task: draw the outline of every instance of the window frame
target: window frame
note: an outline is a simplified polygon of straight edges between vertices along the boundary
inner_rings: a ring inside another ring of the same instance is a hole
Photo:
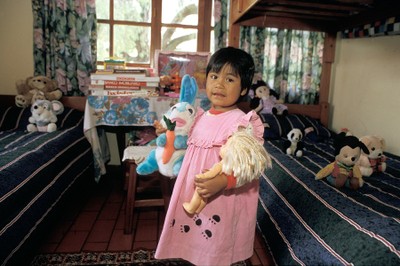
[[[110,53],[109,55],[111,58],[114,50],[114,25],[145,26],[149,26],[151,29],[150,56],[150,63],[126,63],[126,67],[146,67],[146,68],[154,66],[154,62],[155,52],[157,49],[161,49],[161,31],[162,27],[177,27],[187,29],[197,29],[197,52],[210,52],[210,38],[213,28],[211,24],[212,8],[213,0],[198,0],[198,21],[197,25],[187,25],[166,23],[162,23],[162,0],[151,0],[152,8],[152,15],[151,22],[138,22],[114,20],[114,0],[110,0],[109,11],[110,9],[109,19],[97,19],[97,23],[108,24],[110,30],[109,34],[110,48]],[[104,65],[104,61],[96,61],[97,67]]]

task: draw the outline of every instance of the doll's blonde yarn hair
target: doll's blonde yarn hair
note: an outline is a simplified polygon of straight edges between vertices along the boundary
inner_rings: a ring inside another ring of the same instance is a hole
[[[272,168],[271,158],[263,146],[252,134],[245,130],[240,130],[233,133],[226,143],[221,149],[222,165],[222,171],[227,174],[231,174],[233,173],[237,180],[236,187],[238,187],[255,179],[258,179],[267,167]]]

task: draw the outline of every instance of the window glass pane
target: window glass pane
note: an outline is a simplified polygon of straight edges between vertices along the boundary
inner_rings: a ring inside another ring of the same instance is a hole
[[[109,0],[96,0],[96,13],[97,19],[109,19],[110,17],[110,4]]]
[[[162,27],[162,45],[161,49],[167,51],[175,50],[176,51],[180,51],[197,52],[197,29],[172,28],[174,27]]]
[[[151,29],[150,27],[140,26],[116,25],[114,27],[114,57],[124,58],[127,63],[150,63],[150,41]]]
[[[170,23],[188,25],[198,25],[198,0],[176,0],[174,1],[162,1],[162,23]]]
[[[98,23],[97,24],[97,61],[104,61],[104,59],[109,57],[109,52],[110,48],[109,43],[110,45],[109,38],[110,32],[110,28],[108,24]]]
[[[214,27],[215,25],[215,16],[217,15],[219,18],[220,14],[215,14],[216,10],[214,6],[215,4],[214,5],[214,0],[212,2],[212,6],[211,21],[211,27]],[[218,7],[217,9],[219,13],[221,10],[221,4],[222,3],[218,2]]]
[[[210,52],[212,55],[215,51],[215,41],[214,30],[211,30],[210,37]]]
[[[140,22],[151,22],[151,0],[139,0],[141,1],[133,0],[114,0],[114,17],[116,20],[120,20]]]

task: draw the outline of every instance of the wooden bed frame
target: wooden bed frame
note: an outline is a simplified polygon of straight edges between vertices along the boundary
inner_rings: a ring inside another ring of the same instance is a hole
[[[318,2],[304,0],[300,1],[294,0],[289,1],[285,0],[230,0],[230,9],[229,46],[239,47],[240,30],[240,26],[273,27],[273,28],[290,29],[325,32],[324,50],[322,66],[319,101],[319,105],[310,105],[288,104],[289,113],[304,114],[321,120],[322,124],[328,127],[329,119],[329,94],[331,75],[331,71],[335,56],[335,48],[337,32],[354,27],[371,23],[371,22],[391,17],[400,15],[400,1],[384,0],[375,1],[367,0],[350,0],[322,1]]]
[[[60,101],[62,102],[64,106],[76,109],[81,111],[84,112],[85,108],[86,101],[86,97],[80,96],[63,96]],[[1,95],[0,93],[0,105],[8,106],[12,106],[15,105],[15,95]]]
[[[330,32],[326,32],[321,76],[320,91],[319,104],[313,105],[287,104],[289,113],[301,114],[310,116],[316,119],[319,119],[324,126],[328,127],[329,121],[329,91],[331,75],[331,69],[335,54],[336,33]],[[280,2],[278,1],[268,1],[246,0],[230,0],[230,17],[229,44],[230,46],[239,47],[240,30],[240,26],[250,26],[265,27],[265,17],[261,15],[261,19],[249,17],[252,9],[259,8],[256,4],[261,4],[261,2]],[[308,24],[298,21],[294,23],[292,18],[289,23],[283,20],[279,21],[274,20],[273,25],[268,25],[268,26],[280,28],[293,28],[307,30],[318,30]]]

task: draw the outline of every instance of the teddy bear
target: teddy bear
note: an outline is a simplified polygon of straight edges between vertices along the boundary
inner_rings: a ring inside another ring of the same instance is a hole
[[[15,100],[16,106],[23,108],[29,107],[31,105],[37,100],[41,99],[42,100],[46,99],[50,101],[59,100],[62,96],[62,92],[57,88],[58,86],[56,81],[49,78],[45,76],[37,76],[33,77],[29,77],[24,80],[17,81],[16,86],[17,94]]]
[[[301,130],[297,128],[293,128],[287,135],[287,140],[284,141],[283,147],[283,151],[288,155],[295,155],[296,157],[300,157],[303,155],[303,151],[304,145],[302,141],[303,137],[303,134]]]
[[[262,80],[258,80],[255,84],[252,85],[250,89],[252,97],[250,104],[250,108],[253,109],[256,113],[261,114],[288,115],[288,107],[283,104],[281,100],[279,100],[279,95],[272,89]]]
[[[346,187],[355,190],[363,186],[364,183],[360,169],[357,164],[362,152],[369,154],[369,151],[365,144],[356,137],[351,135],[347,135],[346,132],[341,132],[336,137],[334,141],[335,154],[335,161],[322,168],[316,175],[315,179],[320,180],[324,178],[333,186],[337,188]]]
[[[385,139],[379,136],[371,135],[360,137],[360,141],[365,144],[369,151],[369,154],[362,153],[358,162],[359,167],[363,176],[368,177],[375,173],[380,172],[384,172],[386,169],[386,157],[383,153],[385,149],[386,145]]]
[[[221,147],[220,152],[221,161],[213,165],[212,168],[203,173],[196,175],[196,178],[213,178],[222,173],[229,175],[234,175],[236,182],[235,187],[239,187],[254,180],[259,178],[266,168],[271,168],[272,166],[271,158],[261,143],[250,133],[246,129],[242,129],[233,133],[231,137],[229,137],[226,143]],[[195,191],[190,201],[183,203],[183,207],[188,214],[200,213],[206,205],[206,201]]]
[[[186,153],[188,134],[191,127],[195,119],[196,114],[194,105],[198,88],[195,79],[186,74],[182,79],[180,97],[177,104],[171,107],[163,117],[163,121],[159,122],[162,124],[162,128],[166,128],[165,132],[161,131],[159,136],[156,139],[156,148],[152,150],[145,160],[138,165],[136,170],[139,175],[148,175],[158,170],[163,175],[174,179],[178,174],[183,161],[184,154]]]
[[[38,100],[33,103],[31,107],[31,111],[32,115],[29,119],[30,124],[27,125],[27,132],[37,132],[35,131],[43,132],[53,132],[57,130],[57,124],[56,126],[57,119],[57,115],[62,113],[64,110],[63,104],[59,101],[55,100],[51,101],[45,100]]]
[[[160,77],[160,83],[159,81],[160,89],[160,93],[163,94],[163,93],[171,91],[171,87],[173,84],[171,76],[167,75],[163,75],[161,76]]]

